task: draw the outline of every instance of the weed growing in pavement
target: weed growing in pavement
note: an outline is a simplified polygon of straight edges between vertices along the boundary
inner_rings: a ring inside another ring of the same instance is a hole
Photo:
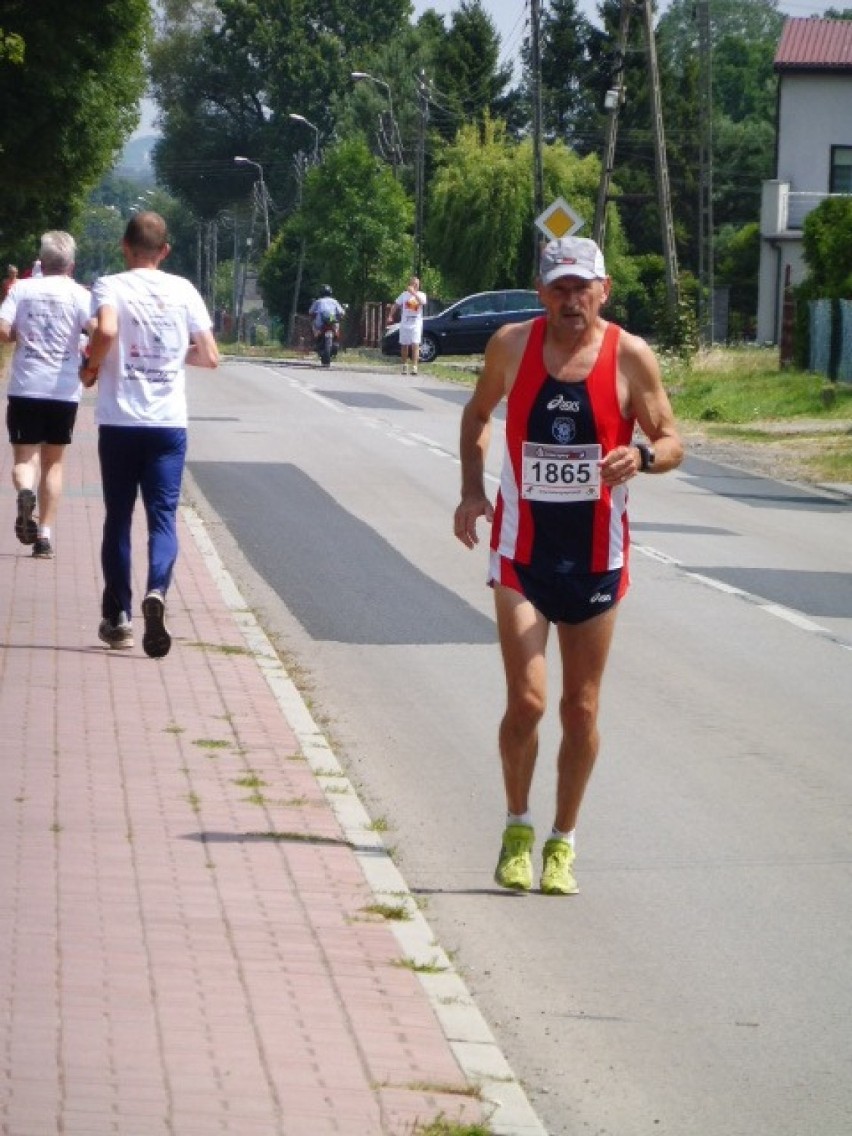
[[[448,972],[448,967],[438,962],[437,958],[433,958],[429,963],[417,962],[416,960],[408,958],[404,958],[400,960],[393,960],[391,964],[401,968],[410,970],[416,973],[431,974],[436,974]]]
[[[239,778],[234,779],[233,783],[243,788],[253,788],[258,789],[266,786],[268,783],[250,770],[247,774]]]
[[[192,743],[202,749],[213,750],[230,749],[230,742],[218,739],[194,739]]]
[[[408,1083],[405,1087],[412,1091],[459,1096],[478,1100],[482,1100],[482,1088],[477,1085],[469,1085],[461,1086],[436,1082],[429,1082],[416,1081]]]
[[[418,1125],[411,1130],[411,1136],[493,1136],[493,1131],[490,1127],[479,1124],[468,1124],[458,1123],[441,1116],[425,1125]]]
[[[247,833],[246,837],[258,840],[268,840],[274,842],[297,843],[303,843],[326,846],[353,847],[352,843],[346,839],[335,837],[330,837],[314,834],[289,831],[273,831]]]
[[[211,643],[204,641],[191,641],[185,645],[208,651],[231,656],[232,655],[254,656],[255,652],[243,646]]]
[[[193,811],[197,814],[200,812],[200,808],[201,800],[197,793],[193,792],[188,793],[187,799]]]
[[[384,833],[388,831],[390,827],[386,818],[382,817],[378,817],[367,826],[367,830],[379,833]]]
[[[164,728],[163,732],[167,732],[176,735],[178,735],[185,732],[185,728],[173,724]]]
[[[384,919],[391,921],[407,921],[412,918],[411,914],[404,904],[389,904],[381,902],[374,902],[360,909],[367,914],[379,916]]]

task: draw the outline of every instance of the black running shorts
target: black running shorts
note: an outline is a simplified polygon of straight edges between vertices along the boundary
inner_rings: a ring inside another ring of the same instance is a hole
[[[11,444],[36,445],[41,444],[66,445],[71,443],[78,407],[78,403],[65,400],[34,398],[9,395],[6,420]]]

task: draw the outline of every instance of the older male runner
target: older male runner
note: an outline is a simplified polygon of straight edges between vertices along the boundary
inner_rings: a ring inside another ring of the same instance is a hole
[[[476,519],[493,520],[489,582],[494,588],[497,620],[507,685],[507,706],[498,732],[508,812],[495,879],[500,886],[516,890],[531,889],[534,831],[528,800],[538,749],[538,728],[546,702],[546,647],[551,622],[556,625],[562,664],[561,724],[555,816],[552,831],[543,846],[541,888],[547,894],[574,894],[578,889],[573,873],[575,829],[581,802],[599,750],[598,717],[599,693],[620,602],[628,588],[627,484],[639,473],[658,474],[675,468],[682,461],[683,449],[654,354],[645,342],[600,316],[611,287],[600,248],[588,238],[568,237],[548,243],[541,256],[538,291],[546,316],[498,329],[487,347],[483,372],[463,413],[461,429],[462,494],[455,516],[455,534],[469,549],[477,545]],[[492,508],[483,484],[492,412],[503,397],[507,397],[506,452],[496,508]],[[637,422],[648,442],[632,440]]]

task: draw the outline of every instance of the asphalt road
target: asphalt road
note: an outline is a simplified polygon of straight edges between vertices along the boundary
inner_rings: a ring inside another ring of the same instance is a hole
[[[623,606],[604,689],[601,754],[578,831],[578,898],[506,895],[492,884],[504,808],[495,740],[502,704],[502,676],[485,573],[485,544],[471,554],[451,537],[459,474],[456,455],[459,412],[468,392],[429,378],[242,363],[191,376],[190,489],[224,560],[300,682],[372,814],[386,820],[397,860],[442,945],[451,952],[552,1135],[843,1136],[852,1129],[852,823],[852,503],[691,458],[678,473],[634,482],[632,588]],[[551,823],[556,735],[552,712],[544,729],[533,809],[541,836]],[[492,490],[503,437],[497,425],[489,468]]]

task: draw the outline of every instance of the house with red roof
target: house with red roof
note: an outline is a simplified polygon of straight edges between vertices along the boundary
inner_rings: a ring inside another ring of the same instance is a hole
[[[830,194],[852,195],[852,21],[811,18],[793,18],[786,20],[773,65],[778,78],[776,133],[776,178],[763,184],[760,226],[761,246],[757,329],[757,341],[777,343],[780,337],[784,286],[800,284],[806,275],[802,249],[802,224],[808,213]]]

